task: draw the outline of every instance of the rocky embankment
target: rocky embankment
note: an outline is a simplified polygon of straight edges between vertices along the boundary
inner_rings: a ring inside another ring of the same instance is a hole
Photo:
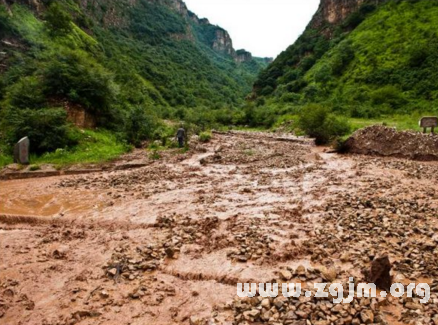
[[[393,128],[377,125],[358,130],[345,142],[345,148],[347,152],[359,154],[372,155],[389,156],[406,158],[418,160],[438,160],[438,135],[418,133],[419,132],[399,131]]]

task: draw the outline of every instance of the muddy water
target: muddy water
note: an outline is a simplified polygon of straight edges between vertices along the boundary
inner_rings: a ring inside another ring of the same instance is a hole
[[[437,205],[436,186],[430,178],[438,169],[435,163],[420,166],[397,160],[335,155],[307,143],[279,140],[271,135],[216,135],[210,144],[194,144],[188,154],[164,153],[162,159],[146,167],[135,170],[30,180],[0,182],[0,215],[10,215],[7,223],[0,217],[0,249],[3,253],[0,262],[0,290],[8,290],[8,294],[0,303],[0,321],[11,324],[188,324],[191,317],[214,318],[217,323],[232,324],[233,314],[227,306],[236,296],[236,282],[266,282],[275,279],[281,269],[303,266],[307,268],[334,265],[338,268],[338,280],[344,280],[353,275],[360,278],[361,268],[369,265],[355,249],[367,246],[367,240],[351,239],[344,249],[357,257],[346,262],[341,261],[342,250],[323,236],[325,226],[340,230],[339,221],[328,218],[326,212],[333,208],[343,210],[336,205],[357,196],[418,198],[433,205]],[[389,304],[387,319],[391,324],[403,324],[399,319],[404,307],[398,304]],[[19,216],[56,220],[53,224],[26,224]],[[117,281],[107,272],[114,265],[122,265],[122,276]],[[397,244],[398,240],[389,238],[378,244],[385,248]],[[139,263],[156,263],[155,269],[141,269]],[[426,218],[421,223],[434,227],[436,222]],[[339,234],[357,235],[353,230],[344,229]],[[11,222],[13,215],[17,215],[17,223]],[[394,261],[400,261],[402,257],[393,255]],[[419,278],[421,274],[403,274]],[[308,241],[316,245],[309,250]]]

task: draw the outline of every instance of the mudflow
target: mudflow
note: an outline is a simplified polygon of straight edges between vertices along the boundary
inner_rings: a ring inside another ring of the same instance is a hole
[[[209,144],[193,142],[188,153],[162,152],[160,160],[150,160],[146,151],[137,151],[124,157],[126,161],[144,161],[148,166],[136,170],[107,172],[84,175],[8,181],[0,182],[0,324],[290,324],[294,325],[363,324],[437,324],[438,228],[438,163],[329,153],[302,140],[261,133],[217,133]],[[355,298],[351,304],[333,304],[332,298],[265,298],[258,296],[241,299],[236,295],[236,284],[244,282],[300,282],[304,289],[312,289],[314,282],[346,283],[352,275],[357,283],[363,281],[375,260],[386,255],[390,258],[392,280],[406,284],[428,282],[433,290],[428,304],[419,304],[419,297]]]

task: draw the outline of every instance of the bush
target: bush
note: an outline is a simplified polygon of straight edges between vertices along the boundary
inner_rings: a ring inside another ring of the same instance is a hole
[[[8,104],[18,108],[24,109],[29,108],[41,108],[45,103],[45,96],[43,95],[41,81],[36,77],[24,77],[7,89],[6,100]]]
[[[314,105],[309,105],[303,108],[299,116],[299,125],[302,130],[311,137],[315,138],[316,143],[319,145],[328,143],[337,137],[342,136],[350,132],[350,126],[346,120],[338,117],[333,114],[324,106],[312,104]]]
[[[210,141],[212,137],[212,134],[209,132],[201,132],[199,135],[199,141],[203,143],[206,143]]]
[[[126,119],[125,126],[125,130],[127,137],[128,141],[135,146],[140,146],[142,141],[152,138],[158,125],[158,122],[156,116],[143,107],[137,106],[129,111]]]
[[[374,105],[381,105],[386,104],[390,106],[395,109],[400,107],[407,103],[407,101],[404,97],[400,90],[394,86],[388,85],[378,89],[374,91],[369,95]]]
[[[76,144],[77,140],[69,129],[66,119],[66,113],[64,109],[42,109],[38,110],[26,109],[15,109],[9,108],[4,113],[4,117],[2,121],[2,129],[5,131],[3,135],[7,144],[12,148],[17,141],[24,137],[29,137],[30,143],[30,152],[40,154],[49,151],[53,151],[59,148],[63,148],[67,146]]]
[[[114,102],[117,93],[113,80],[113,76],[105,69],[93,59],[84,52],[78,51],[64,50],[53,57],[44,69],[43,73],[46,95],[50,97],[59,97],[68,99],[72,102],[77,103],[87,108],[90,112],[102,114],[108,112],[112,103]]]
[[[53,35],[65,35],[69,33],[72,29],[72,19],[69,13],[63,10],[60,5],[56,2],[52,2],[49,7],[45,15],[45,19],[50,32]]]

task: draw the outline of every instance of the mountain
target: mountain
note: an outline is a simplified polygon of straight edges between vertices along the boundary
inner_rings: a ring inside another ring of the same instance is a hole
[[[262,72],[254,85],[252,97],[259,106],[273,106],[276,114],[292,114],[305,104],[320,103],[340,114],[348,116],[369,118],[398,113],[408,114],[415,111],[432,112],[437,110],[438,98],[438,41],[438,1],[424,0],[322,0],[318,10],[300,38],[277,58],[267,69]]]
[[[0,135],[10,145],[23,134],[18,130],[18,124],[11,126],[14,121],[20,121],[21,125],[28,124],[24,120],[50,114],[58,123],[63,120],[61,109],[67,114],[68,119],[83,127],[92,127],[96,125],[107,127],[119,127],[130,112],[146,110],[151,114],[163,118],[180,119],[197,118],[195,111],[201,115],[213,110],[229,110],[242,104],[260,70],[268,65],[268,60],[256,58],[244,50],[235,51],[229,32],[192,13],[181,0],[69,0],[62,1],[45,0],[0,0],[0,88],[1,118],[4,131]],[[55,150],[62,142],[44,147]]]

